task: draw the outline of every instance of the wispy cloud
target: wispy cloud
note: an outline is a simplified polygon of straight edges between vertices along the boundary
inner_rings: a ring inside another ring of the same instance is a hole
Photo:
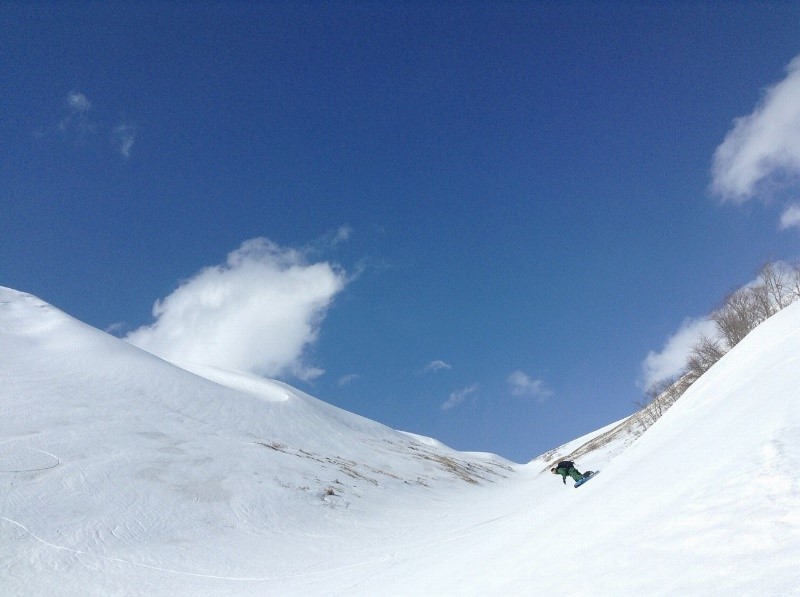
[[[61,133],[72,139],[72,141],[79,145],[86,143],[89,137],[95,134],[97,130],[97,124],[89,118],[89,113],[92,109],[92,104],[84,94],[77,91],[73,91],[66,97],[66,113],[59,122],[58,128]]]
[[[130,157],[131,150],[135,141],[135,127],[130,124],[120,124],[113,129],[111,136],[111,140],[115,150],[127,159]]]
[[[207,267],[182,284],[167,297],[156,302],[153,308],[155,323],[140,328],[127,335],[126,340],[167,360],[198,362],[275,377],[289,375],[309,381],[324,372],[306,362],[306,350],[316,342],[321,324],[332,301],[347,283],[346,271],[327,262],[310,263],[304,250],[284,248],[265,238],[256,238],[247,241],[229,255],[224,264]]]
[[[790,228],[800,228],[800,204],[794,204],[785,209],[781,217],[780,228],[783,230]]]
[[[62,110],[63,117],[58,122],[57,129],[64,139],[78,147],[86,146],[96,142],[95,137],[108,139],[113,150],[125,158],[129,158],[136,138],[136,129],[134,125],[128,122],[120,122],[112,127],[98,114],[93,102],[82,92],[75,90],[66,95]],[[35,138],[43,138],[56,131],[51,127],[43,127],[34,132]]]
[[[317,255],[323,255],[328,253],[332,250],[336,249],[351,238],[353,234],[353,229],[348,225],[343,225],[336,229],[329,231],[305,245],[301,250],[305,252],[310,256]]]
[[[750,115],[735,119],[733,127],[714,154],[712,190],[724,200],[739,204],[758,196],[764,195],[780,183],[795,182],[800,174],[800,55],[788,65],[786,78],[766,90],[760,103]]]
[[[337,380],[337,385],[341,387],[349,385],[360,378],[360,375],[354,373],[352,374],[344,375]]]
[[[72,111],[78,113],[87,112],[91,109],[92,105],[85,95],[79,92],[75,91],[68,95],[67,100],[67,104]]]
[[[451,393],[448,400],[441,405],[441,410],[449,410],[458,406],[463,403],[466,398],[478,390],[478,384],[474,384]]]
[[[512,395],[520,397],[537,398],[540,402],[545,400],[553,395],[553,391],[546,387],[545,383],[540,379],[533,379],[522,371],[518,370],[510,374],[507,381]]]
[[[353,232],[352,228],[347,225],[343,225],[338,228],[334,234],[332,243],[335,246],[341,243],[349,240]]]
[[[650,351],[642,364],[642,373],[639,386],[646,390],[661,380],[668,379],[681,374],[685,371],[687,360],[692,350],[702,337],[715,338],[717,334],[714,322],[707,318],[693,319],[686,318],[682,323],[677,331],[669,337],[660,351]]]
[[[432,372],[434,373],[443,370],[451,370],[452,366],[445,362],[441,360],[434,360],[425,366],[423,372]]]
[[[124,322],[115,322],[108,325],[104,330],[106,333],[117,336],[122,333],[122,332],[126,326]]]

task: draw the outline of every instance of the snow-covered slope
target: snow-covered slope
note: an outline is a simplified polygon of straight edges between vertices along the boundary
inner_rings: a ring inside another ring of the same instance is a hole
[[[431,445],[329,405],[281,383],[199,366],[190,373],[77,321],[32,296],[2,288],[0,298],[0,480],[3,484],[0,522],[0,594],[108,594],[133,591],[143,594],[197,594],[223,587],[239,592],[235,578],[281,579],[346,555],[365,536],[374,542],[408,528],[418,529],[447,506],[441,492],[457,487],[468,492],[510,474],[511,464],[495,456],[463,455],[440,445]]]
[[[505,491],[483,511],[486,524],[444,529],[438,542],[431,540],[424,556],[410,559],[409,566],[386,567],[360,587],[365,594],[382,586],[391,586],[416,570],[437,570],[437,575],[425,575],[425,593],[564,595],[800,595],[800,382],[800,304],[794,304],[762,325],[726,356],[628,450],[603,466],[601,474],[577,491],[567,491],[556,497],[547,474],[537,476],[543,464],[534,460],[531,479],[512,483],[524,498]],[[458,550],[445,544],[451,536],[461,537]],[[475,571],[466,579],[464,571]]]
[[[580,464],[603,472],[577,491],[543,470],[542,458],[520,467],[490,455],[457,453],[436,442],[395,431],[319,401],[285,384],[194,365],[181,369],[78,322],[32,296],[0,288],[0,539],[0,595],[317,595],[321,594],[474,595],[790,595],[800,587],[800,484],[795,479],[800,460],[800,303],[789,307],[758,328],[702,378],[654,426],[630,446],[588,455]]]

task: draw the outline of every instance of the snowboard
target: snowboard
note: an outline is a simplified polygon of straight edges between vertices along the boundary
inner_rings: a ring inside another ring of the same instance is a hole
[[[595,475],[599,473],[599,471],[591,471],[584,476],[584,478],[578,481],[574,484],[574,487],[577,488],[579,487],[595,476]]]

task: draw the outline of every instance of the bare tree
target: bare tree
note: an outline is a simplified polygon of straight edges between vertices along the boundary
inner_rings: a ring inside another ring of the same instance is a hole
[[[688,357],[683,376],[660,380],[648,388],[642,401],[637,403],[640,408],[638,415],[639,423],[647,428],[660,418],[696,380],[706,372],[758,325],[793,302],[800,299],[800,262],[796,262],[790,271],[785,266],[766,263],[759,272],[759,284],[742,288],[732,293],[718,310],[711,314],[710,319],[715,323],[719,338],[702,335]]]
[[[711,318],[715,323],[720,334],[726,341],[730,349],[737,344],[751,331],[766,318],[752,290],[748,288],[742,288],[731,294],[720,309],[711,314]]]
[[[793,300],[800,299],[800,263],[795,263],[792,269],[791,273],[789,277],[789,290]]]
[[[776,313],[780,310],[769,288],[765,283],[746,289],[750,292],[752,300],[752,306],[755,310],[754,316],[757,320],[764,321]]]
[[[784,268],[771,263],[767,263],[763,267],[760,273],[760,277],[766,289],[767,294],[776,308],[776,312],[786,307],[792,302],[791,291],[791,282],[790,277]]]
[[[710,338],[706,335],[702,335],[699,341],[693,348],[687,361],[687,383],[692,383],[707,371],[718,361],[722,358],[726,352],[720,341],[714,338]]]
[[[677,400],[685,391],[689,387],[683,383],[684,377],[669,377],[654,383],[646,390],[644,402],[638,404],[640,407],[639,419],[646,429],[660,418]]]

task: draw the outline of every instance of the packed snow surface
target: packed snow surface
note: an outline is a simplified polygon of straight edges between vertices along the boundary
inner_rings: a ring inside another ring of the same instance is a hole
[[[603,446],[578,460],[579,468],[603,471],[577,491],[547,470],[549,463],[612,426],[520,466],[492,455],[456,452],[434,440],[400,432],[341,410],[280,382],[194,364],[173,365],[75,320],[33,296],[0,287],[0,594],[5,595],[692,595],[800,595],[800,302],[763,323],[707,373],[654,425],[637,440]]]

